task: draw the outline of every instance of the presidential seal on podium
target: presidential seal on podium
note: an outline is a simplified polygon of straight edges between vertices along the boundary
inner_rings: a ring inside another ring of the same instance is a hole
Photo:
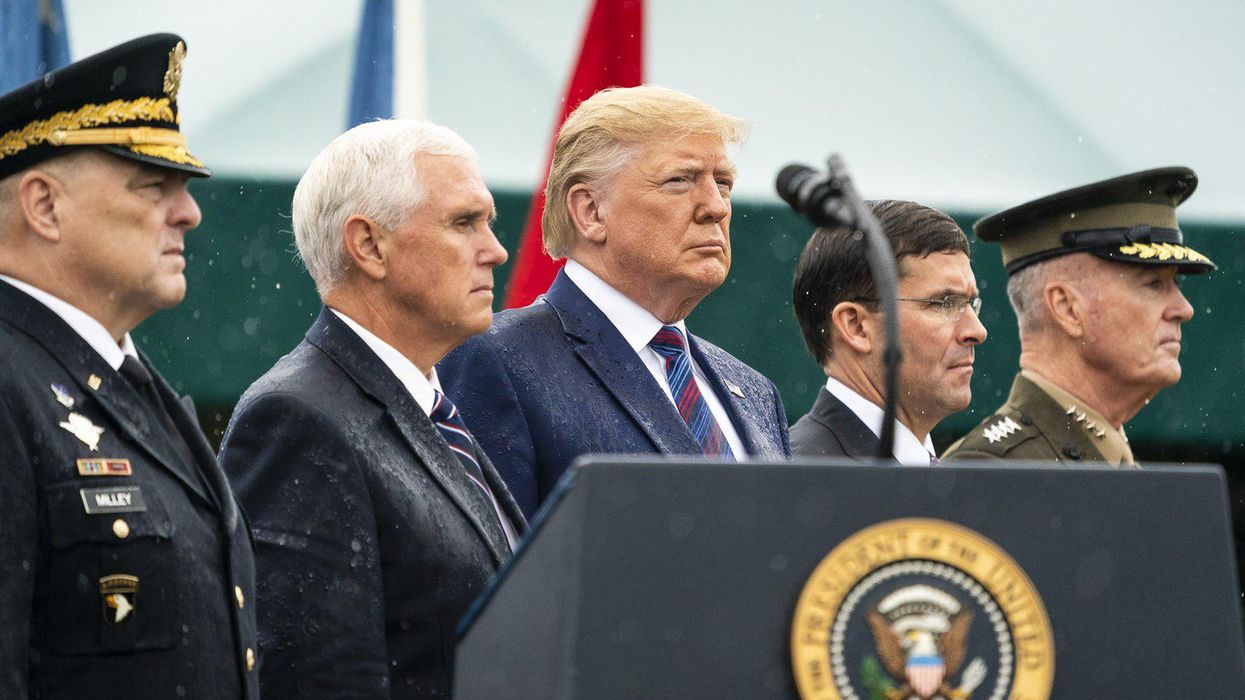
[[[974,531],[946,521],[914,518],[888,521],[861,530],[834,548],[817,566],[803,588],[795,610],[791,636],[791,653],[796,684],[802,700],[1038,700],[1049,697],[1054,673],[1054,646],[1050,623],[1039,594],[1027,575],[1001,547]]]

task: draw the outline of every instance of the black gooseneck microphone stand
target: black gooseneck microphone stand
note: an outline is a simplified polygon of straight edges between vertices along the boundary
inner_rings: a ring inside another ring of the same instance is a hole
[[[779,196],[815,226],[825,227],[846,226],[865,237],[868,261],[885,317],[886,343],[883,356],[884,374],[884,415],[880,437],[879,460],[893,460],[894,422],[895,407],[899,390],[898,369],[902,356],[899,344],[899,332],[896,301],[898,277],[893,251],[885,237],[881,225],[866,203],[855,190],[842,159],[837,153],[827,158],[827,172],[820,173],[806,166],[795,164],[784,167],[777,177],[776,185]]]

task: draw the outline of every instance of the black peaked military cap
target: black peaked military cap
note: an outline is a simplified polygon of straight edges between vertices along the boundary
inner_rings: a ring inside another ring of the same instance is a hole
[[[983,218],[975,223],[974,232],[980,240],[1000,243],[1005,266],[1009,275],[1037,262],[1075,252],[1086,252],[1108,260],[1141,264],[1174,265],[1183,273],[1205,273],[1218,267],[1206,256],[1186,246],[1176,220],[1175,208],[1192,194],[1197,185],[1197,175],[1187,167],[1167,167],[1138,172],[1062,191]]]
[[[211,174],[202,162],[189,152],[179,128],[178,97],[186,48],[182,38],[172,34],[157,34],[138,38],[45,74],[44,76],[0,97],[0,180],[51,158],[83,148],[99,148],[120,156],[205,177]]]

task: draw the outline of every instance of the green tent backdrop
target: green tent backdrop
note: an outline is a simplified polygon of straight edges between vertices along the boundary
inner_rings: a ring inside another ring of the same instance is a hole
[[[137,329],[136,339],[179,391],[193,395],[205,428],[216,443],[241,392],[299,342],[320,306],[314,287],[294,252],[289,211],[294,182],[214,177],[191,185],[204,213],[203,225],[187,237],[189,295],[180,307],[156,314]],[[1245,347],[1245,307],[1237,305],[1243,290],[1238,270],[1245,269],[1245,249],[1234,239],[1242,224],[1183,221],[1187,241],[1221,265],[1218,273],[1184,279],[1183,287],[1197,314],[1184,328],[1183,380],[1162,392],[1126,427],[1138,456],[1143,461],[1201,461],[1225,464],[1233,482],[1245,482],[1245,424],[1238,409]],[[803,347],[790,302],[791,275],[811,228],[780,203],[736,201],[732,225],[733,267],[725,284],[701,303],[688,322],[693,331],[730,351],[773,380],[781,391],[790,421],[805,414],[824,378]],[[991,335],[978,350],[970,409],[946,419],[933,434],[940,449],[970,428],[1002,402],[1010,386],[1019,353],[1014,316],[1006,301],[1005,278],[996,247],[975,242],[972,258],[984,302],[982,318]],[[495,231],[508,250],[515,251],[530,198],[529,192],[495,192],[499,216]],[[502,300],[510,263],[496,270],[496,298]],[[982,212],[952,212],[966,231]],[[1234,495],[1240,523],[1245,523],[1245,499]]]

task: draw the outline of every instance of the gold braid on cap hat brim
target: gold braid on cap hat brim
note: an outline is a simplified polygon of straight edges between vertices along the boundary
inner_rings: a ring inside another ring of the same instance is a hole
[[[1212,263],[1205,255],[1184,246],[1170,243],[1151,243],[1139,242],[1119,247],[1119,252],[1128,255],[1135,255],[1141,259],[1149,259],[1156,258],[1161,261],[1167,261],[1172,259],[1180,261]]]
[[[145,127],[129,129],[100,129],[98,134],[87,135],[92,127],[138,121],[178,123],[179,119],[167,97],[156,98],[143,97],[133,100],[116,100],[103,104],[87,104],[75,110],[59,112],[46,119],[31,122],[21,129],[8,132],[0,136],[0,159],[18,154],[30,147],[45,144],[54,146],[65,145],[122,145],[139,154],[202,167],[203,163],[186,151],[184,140],[176,130]]]

